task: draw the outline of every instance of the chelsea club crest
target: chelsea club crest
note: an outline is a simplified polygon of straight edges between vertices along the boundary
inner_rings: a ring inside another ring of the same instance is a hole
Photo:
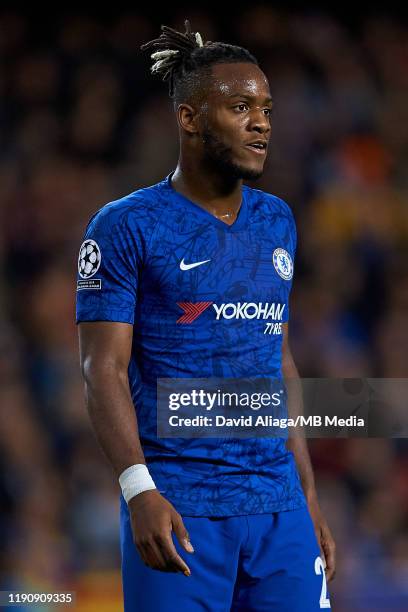
[[[285,280],[290,280],[293,275],[293,262],[291,257],[289,253],[285,249],[281,248],[276,248],[273,253],[272,259],[276,272]]]

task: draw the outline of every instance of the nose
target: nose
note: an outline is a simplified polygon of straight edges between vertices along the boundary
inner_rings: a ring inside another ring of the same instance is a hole
[[[249,123],[249,128],[251,131],[255,131],[261,134],[267,134],[270,130],[270,120],[269,115],[265,115],[262,109],[255,109],[251,115],[251,119]]]

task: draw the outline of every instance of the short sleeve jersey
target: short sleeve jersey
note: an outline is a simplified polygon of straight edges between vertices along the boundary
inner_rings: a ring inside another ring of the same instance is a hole
[[[138,421],[139,433],[147,464],[157,487],[181,514],[192,516],[224,516],[282,511],[302,507],[305,502],[292,451],[287,451],[284,438],[158,438],[157,433],[157,378],[237,378],[257,376],[281,377],[282,324],[289,320],[289,301],[296,244],[296,228],[290,208],[281,198],[243,185],[241,206],[234,224],[229,225],[174,190],[170,175],[156,185],[138,190],[101,208],[90,220],[79,252],[77,286],[77,322],[96,321],[124,322],[133,325],[133,341],[129,372],[130,387]]]

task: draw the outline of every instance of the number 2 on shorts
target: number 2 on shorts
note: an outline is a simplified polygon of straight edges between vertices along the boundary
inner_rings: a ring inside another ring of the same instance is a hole
[[[327,587],[326,578],[323,561],[320,556],[316,557],[314,566],[316,575],[322,575],[322,585],[320,599],[320,608],[331,608],[330,601],[327,597]]]

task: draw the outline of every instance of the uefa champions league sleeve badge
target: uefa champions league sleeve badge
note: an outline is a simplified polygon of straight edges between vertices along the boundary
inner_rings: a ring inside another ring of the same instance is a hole
[[[97,242],[91,239],[87,239],[82,244],[79,251],[78,264],[78,273],[82,280],[77,280],[77,290],[88,289],[101,289],[101,279],[94,279],[90,277],[93,277],[99,269],[101,262],[101,251]]]
[[[291,256],[284,248],[278,248],[274,250],[272,258],[273,264],[276,271],[279,275],[283,279],[288,281],[292,279],[293,273],[293,262]]]

